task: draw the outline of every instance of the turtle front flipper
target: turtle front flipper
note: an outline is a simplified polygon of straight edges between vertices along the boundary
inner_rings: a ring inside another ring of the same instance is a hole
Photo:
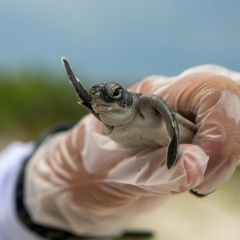
[[[100,120],[99,115],[93,110],[91,102],[92,100],[91,96],[89,95],[87,91],[83,86],[81,82],[78,78],[76,78],[71,68],[69,63],[66,58],[63,57],[61,60],[65,68],[70,82],[73,86],[75,90],[80,101],[79,102],[80,104],[92,114],[99,120]]]
[[[178,124],[174,113],[164,100],[159,97],[155,95],[149,94],[144,94],[139,97],[139,104],[138,102],[139,109],[143,117],[162,117],[164,121],[170,138],[170,142],[168,146],[167,153],[167,165],[168,169],[170,169],[175,165],[177,157],[177,153],[179,144],[179,133]]]

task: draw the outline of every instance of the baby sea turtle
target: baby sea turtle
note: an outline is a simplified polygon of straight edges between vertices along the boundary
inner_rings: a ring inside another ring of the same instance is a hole
[[[118,143],[132,148],[155,147],[160,147],[167,146],[167,165],[168,169],[172,168],[176,162],[179,143],[190,143],[192,140],[197,130],[194,124],[170,108],[159,96],[151,94],[132,93],[123,88],[121,85],[113,82],[106,82],[93,85],[89,90],[89,94],[85,89],[79,79],[76,78],[66,58],[62,58],[62,61],[70,81],[74,88],[80,101],[80,104],[104,124],[107,135],[113,140]]]

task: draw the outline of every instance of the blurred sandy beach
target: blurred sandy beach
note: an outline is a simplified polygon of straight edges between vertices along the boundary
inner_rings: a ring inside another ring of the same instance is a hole
[[[223,185],[212,194],[203,198],[197,198],[191,194],[187,193],[172,197],[161,206],[147,215],[142,215],[132,224],[132,228],[134,229],[138,228],[147,230],[152,229],[155,234],[154,240],[184,240],[188,239],[201,240],[236,240],[240,239],[240,191],[239,187],[240,177],[240,166],[238,168],[230,181]]]

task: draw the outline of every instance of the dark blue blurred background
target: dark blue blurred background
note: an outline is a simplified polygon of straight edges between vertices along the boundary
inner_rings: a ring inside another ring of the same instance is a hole
[[[155,0],[119,0],[115,1],[107,0],[87,0],[83,1],[77,0],[66,1],[60,0],[21,0],[9,0],[0,2],[0,21],[1,25],[0,48],[0,68],[15,70],[23,67],[49,69],[65,74],[60,61],[61,56],[67,57],[79,78],[83,74],[88,76],[93,82],[97,82],[106,76],[126,80],[133,82],[151,74],[175,75],[192,66],[210,63],[222,65],[236,71],[240,71],[240,1],[236,0],[204,0],[198,1],[182,0],[169,0],[165,1]]]

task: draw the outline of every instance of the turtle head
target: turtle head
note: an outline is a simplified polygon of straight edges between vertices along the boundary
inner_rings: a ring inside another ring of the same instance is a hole
[[[94,85],[89,89],[89,93],[91,97],[91,104],[93,109],[99,116],[102,122],[107,125],[111,126],[115,126],[124,125],[131,121],[134,118],[136,110],[136,105],[133,96],[133,94],[128,91],[118,84],[113,82],[108,82],[106,83],[102,83]]]
[[[80,80],[76,78],[71,68],[69,63],[66,58],[62,58],[62,62],[66,70],[69,79],[74,88],[79,99],[79,103],[99,120],[100,120],[106,125],[111,126],[115,126],[124,125],[131,121],[135,116],[137,109],[137,102],[136,95],[126,90],[120,85],[113,82],[96,84],[89,89],[89,94],[82,84]]]

